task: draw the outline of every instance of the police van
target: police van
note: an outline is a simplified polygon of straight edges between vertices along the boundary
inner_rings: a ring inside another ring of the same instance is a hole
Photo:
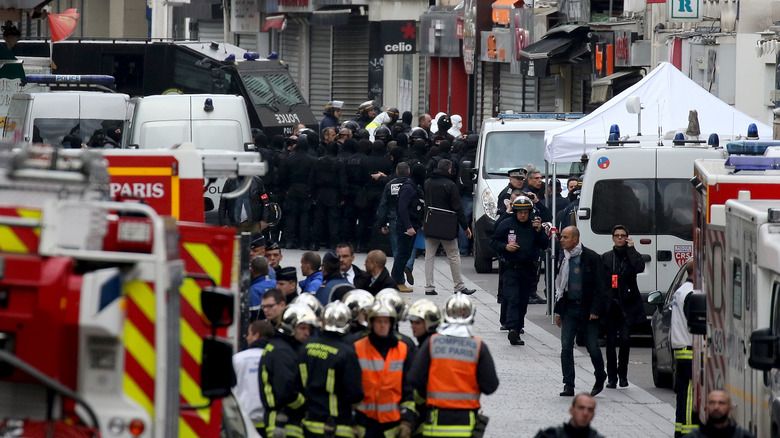
[[[545,149],[545,132],[565,125],[584,116],[580,114],[558,113],[526,113],[524,114],[501,114],[497,117],[484,120],[481,129],[476,161],[470,169],[474,181],[473,210],[474,267],[478,273],[491,273],[493,260],[498,256],[489,246],[497,216],[499,193],[509,184],[508,171],[531,164],[546,174]],[[578,163],[558,163],[559,176],[563,178],[583,173],[582,164]]]
[[[643,297],[646,314],[651,317],[656,307],[647,303],[647,295],[652,291],[665,290],[672,281],[679,269],[692,254],[693,244],[694,188],[689,180],[693,177],[695,160],[705,158],[717,159],[726,157],[726,151],[715,144],[675,142],[667,139],[665,144],[658,145],[658,140],[637,140],[632,143],[615,143],[591,152],[583,182],[576,222],[582,244],[600,254],[612,249],[611,228],[618,224],[625,225],[632,237],[636,248],[645,261],[645,271],[637,276],[637,283]]]

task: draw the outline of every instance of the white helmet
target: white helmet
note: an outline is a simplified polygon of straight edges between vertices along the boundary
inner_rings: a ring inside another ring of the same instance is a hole
[[[300,294],[293,300],[291,304],[303,304],[308,306],[315,314],[319,319],[322,315],[323,311],[323,306],[313,293],[305,292]]]
[[[377,293],[376,300],[386,303],[395,310],[398,321],[405,320],[408,307],[408,302],[400,293],[397,289],[389,288],[385,288]]]
[[[323,330],[341,334],[345,334],[348,332],[352,316],[350,309],[347,305],[339,301],[329,303],[324,309],[323,318]]]
[[[393,307],[391,307],[388,303],[378,300],[377,299],[372,306],[368,314],[368,320],[370,321],[377,317],[388,317],[393,320],[397,320],[397,314]]]
[[[459,292],[457,292],[447,300],[444,309],[444,319],[447,323],[472,324],[474,320],[476,309],[472,300],[467,296]]]
[[[375,300],[374,296],[368,291],[361,289],[356,289],[351,291],[350,291],[343,297],[343,301],[351,311],[352,321],[357,320],[361,310],[370,310]]]
[[[412,303],[407,313],[407,319],[411,320],[415,320],[419,319],[423,321],[427,332],[435,332],[435,331],[441,320],[441,312],[437,305],[431,300],[423,298]]]
[[[278,330],[284,334],[290,336],[294,333],[294,329],[301,323],[309,324],[315,327],[319,327],[319,320],[313,310],[306,305],[302,304],[291,304],[283,313],[282,319]]]

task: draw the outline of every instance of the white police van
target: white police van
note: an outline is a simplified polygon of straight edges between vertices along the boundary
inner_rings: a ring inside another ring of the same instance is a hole
[[[545,149],[545,131],[556,129],[582,117],[582,114],[555,113],[526,113],[524,114],[501,114],[497,117],[484,120],[481,128],[476,160],[471,170],[475,183],[472,227],[474,243],[474,265],[477,272],[482,273],[491,272],[496,254],[489,246],[497,216],[499,192],[509,184],[508,171],[531,164],[546,174]],[[564,179],[570,175],[577,175],[583,173],[582,164],[578,163],[558,163],[558,176]]]

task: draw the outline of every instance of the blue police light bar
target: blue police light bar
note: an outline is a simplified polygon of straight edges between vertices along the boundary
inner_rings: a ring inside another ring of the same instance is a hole
[[[499,113],[497,117],[501,119],[577,119],[581,118],[585,116],[585,114],[579,113],[513,113],[507,114],[503,113]]]
[[[115,80],[113,76],[105,75],[28,75],[24,78],[26,83],[46,84],[83,84],[106,85],[111,85],[115,83]]]
[[[735,173],[739,171],[750,170],[759,171],[772,170],[776,170],[780,169],[780,157],[750,156],[746,156],[732,156],[728,158],[725,164],[726,167],[733,167]]]
[[[772,140],[748,140],[744,141],[739,141],[727,142],[726,149],[729,154],[740,155],[763,156],[768,147],[776,146],[780,146],[780,141]]]

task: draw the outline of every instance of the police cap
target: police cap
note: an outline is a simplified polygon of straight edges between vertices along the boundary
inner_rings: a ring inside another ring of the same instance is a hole
[[[525,179],[526,174],[526,170],[523,168],[516,168],[518,169],[513,169],[508,171],[508,176],[511,178],[516,178]]]

